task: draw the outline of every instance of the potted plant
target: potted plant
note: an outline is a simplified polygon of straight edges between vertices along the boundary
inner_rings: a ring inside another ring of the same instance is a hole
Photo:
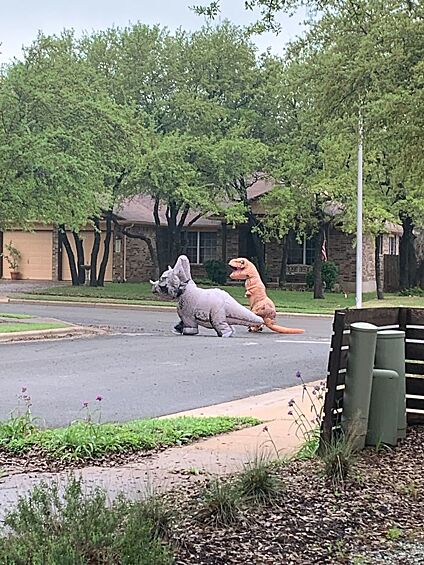
[[[9,265],[11,278],[13,280],[18,280],[21,278],[21,274],[18,269],[19,269],[19,265],[21,257],[21,254],[19,250],[13,246],[13,242],[11,240],[10,243],[5,245],[5,247],[8,253],[6,254],[1,254],[7,261]]]

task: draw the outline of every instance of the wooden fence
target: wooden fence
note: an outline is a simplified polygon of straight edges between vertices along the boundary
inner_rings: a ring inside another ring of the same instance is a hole
[[[374,308],[354,310],[337,310],[334,317],[333,328],[327,375],[327,390],[324,406],[324,416],[321,433],[322,440],[330,441],[334,429],[339,427],[343,409],[343,401],[349,345],[350,324],[357,322],[367,322],[375,325],[382,329],[399,329],[406,332],[405,354],[406,358],[406,400],[408,425],[419,424],[424,424],[424,308]]]

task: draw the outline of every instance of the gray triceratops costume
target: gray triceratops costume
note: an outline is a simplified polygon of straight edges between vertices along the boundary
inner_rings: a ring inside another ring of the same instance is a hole
[[[163,296],[178,300],[177,312],[182,322],[174,329],[185,335],[194,335],[198,333],[198,325],[214,329],[219,337],[231,337],[234,333],[233,325],[251,326],[264,323],[262,319],[240,304],[226,292],[220,289],[200,289],[191,278],[190,264],[188,258],[184,255],[180,255],[177,260],[174,268],[169,267],[161,276],[158,281],[150,281],[153,286],[152,291]]]

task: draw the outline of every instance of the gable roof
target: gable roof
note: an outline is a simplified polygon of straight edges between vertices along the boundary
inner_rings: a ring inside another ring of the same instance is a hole
[[[139,224],[155,226],[154,211],[154,207],[155,199],[147,195],[139,195],[122,202],[114,211],[123,223],[128,224]],[[209,228],[213,227],[217,228],[221,225],[220,221],[209,219],[201,216],[194,224],[192,228]],[[159,208],[159,214],[161,226],[167,226],[166,213],[166,206],[163,202]],[[187,216],[186,223],[190,222],[197,215],[195,211],[190,210]]]

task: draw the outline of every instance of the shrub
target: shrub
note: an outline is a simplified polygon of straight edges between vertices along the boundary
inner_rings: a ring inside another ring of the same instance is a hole
[[[99,488],[89,496],[83,494],[82,482],[73,478],[69,481],[62,497],[56,484],[37,486],[27,498],[20,498],[16,509],[8,514],[5,519],[5,524],[10,530],[7,536],[0,537],[0,552],[3,563],[17,563],[77,565],[108,563],[155,565],[164,565],[172,563],[171,551],[156,534],[156,527],[146,514],[140,519],[144,502],[133,504],[121,497],[108,506],[106,493]]]
[[[227,274],[228,270],[227,266],[223,261],[217,260],[212,259],[212,260],[205,261],[203,265],[207,273],[208,278],[215,283],[223,285],[227,282]]]
[[[330,291],[333,289],[336,282],[339,274],[339,270],[335,263],[330,261],[322,262],[322,279],[325,286],[326,290]],[[312,288],[314,284],[314,276],[313,271],[309,271],[306,276],[306,283],[309,288]]]
[[[239,516],[240,504],[240,495],[238,491],[231,482],[224,482],[218,479],[212,479],[201,493],[201,497],[200,508],[197,514],[198,519],[208,522],[216,526],[225,526],[237,522]]]
[[[424,289],[419,287],[415,287],[413,288],[409,288],[401,290],[399,293],[400,296],[413,296],[424,297]]]
[[[238,478],[237,485],[241,496],[249,502],[258,504],[267,503],[272,503],[274,499],[282,490],[282,482],[276,475],[273,470],[271,462],[268,456],[264,454],[256,454],[253,460],[244,465],[244,469]]]

